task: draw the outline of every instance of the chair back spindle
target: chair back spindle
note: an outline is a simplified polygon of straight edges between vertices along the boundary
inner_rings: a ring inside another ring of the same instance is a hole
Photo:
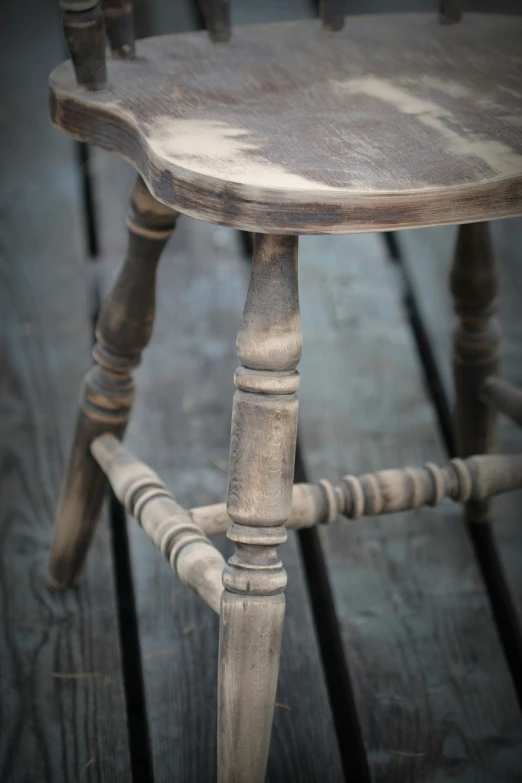
[[[107,76],[105,54],[106,34],[109,40],[113,57],[127,59],[135,57],[135,42],[132,4],[131,0],[101,0],[101,5],[99,0],[60,0],[60,6],[62,11],[64,31],[78,84],[92,90],[101,89],[107,82]]]
[[[62,10],[64,33],[74,68],[77,82],[88,89],[93,90],[101,88],[106,84],[107,78],[105,56],[105,24],[103,14],[97,0],[60,0],[60,6]]]
[[[440,22],[443,24],[451,24],[460,22],[462,18],[461,4],[461,0],[441,0],[440,5]]]
[[[320,0],[320,15],[322,20],[323,28],[329,31],[338,31],[342,29],[344,25],[344,23],[346,0]]]
[[[105,20],[106,29],[113,57],[123,59],[129,59],[135,57],[135,41],[134,24],[132,3],[128,0],[102,0],[102,4]]]
[[[230,0],[199,0],[199,5],[204,18],[206,28],[213,42],[230,42],[231,34],[230,5]],[[346,0],[320,0],[320,13],[324,29],[331,31],[338,31],[343,28],[345,12]]]
[[[214,42],[225,43],[230,41],[231,35],[230,6],[230,0],[198,0],[201,11],[205,22],[205,26],[208,32],[210,37]]]

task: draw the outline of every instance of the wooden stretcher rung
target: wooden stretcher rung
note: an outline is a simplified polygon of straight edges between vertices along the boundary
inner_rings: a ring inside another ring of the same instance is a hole
[[[219,614],[222,586],[222,575],[225,562],[222,556],[192,520],[189,514],[179,505],[155,472],[135,457],[112,434],[105,434],[95,439],[91,445],[92,454],[108,478],[116,495],[128,511],[139,523],[170,564],[183,583],[190,587]]]

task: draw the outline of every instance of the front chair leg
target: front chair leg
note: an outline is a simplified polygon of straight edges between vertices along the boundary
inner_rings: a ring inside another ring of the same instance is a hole
[[[222,783],[262,783],[265,776],[276,692],[285,604],[286,573],[278,557],[277,546],[286,540],[285,522],[290,517],[296,442],[299,375],[296,371],[302,346],[297,285],[297,236],[255,235],[250,285],[237,341],[237,351],[241,364],[235,375],[236,391],[233,404],[228,499],[227,509],[232,521],[227,535],[235,544],[235,551],[223,573],[224,590],[221,601],[218,700],[218,780]]]
[[[454,307],[458,320],[454,335],[453,348],[453,368],[456,397],[455,421],[459,456],[463,458],[492,451],[494,446],[496,418],[494,408],[481,392],[486,377],[497,374],[499,363],[499,351],[500,331],[496,315],[497,290],[498,286],[496,260],[492,249],[488,223],[460,225],[451,276],[451,288],[454,300]],[[469,501],[466,505],[466,517],[470,523],[489,522],[489,500]]]
[[[126,259],[112,288],[102,305],[96,328],[96,343],[93,350],[95,364],[85,377],[82,388],[72,446],[61,492],[47,577],[48,584],[57,590],[69,587],[78,581],[100,511],[107,485],[105,477],[90,452],[90,443],[102,433],[111,433],[121,439],[127,424],[134,395],[134,385],[130,372],[139,364],[142,351],[149,341],[154,319],[156,271],[161,252],[174,228],[177,214],[153,199],[142,179],[138,176],[131,197],[131,205],[127,223],[129,231],[129,244]]]

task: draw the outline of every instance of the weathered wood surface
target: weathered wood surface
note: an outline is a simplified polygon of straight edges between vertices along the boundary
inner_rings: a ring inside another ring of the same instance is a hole
[[[139,174],[131,193],[129,210],[126,220],[128,231],[128,249],[117,278],[102,303],[95,330],[96,341],[92,352],[94,363],[82,382],[75,429],[61,490],[48,571],[49,585],[62,589],[74,585],[80,577],[84,561],[108,486],[104,475],[90,452],[90,444],[94,438],[106,432],[122,437],[127,425],[135,392],[132,371],[140,362],[142,353],[148,342],[153,328],[155,307],[156,272],[161,253],[172,233],[178,214],[152,198]]]
[[[136,61],[109,61],[108,89],[89,92],[76,87],[71,63],[62,64],[51,76],[53,121],[66,132],[132,159],[157,197],[181,212],[213,222],[254,231],[285,233],[335,233],[462,222],[519,214],[522,210],[522,145],[520,132],[522,81],[519,54],[522,44],[522,18],[468,14],[464,24],[440,25],[435,14],[353,16],[343,30],[334,35],[323,30],[317,21],[237,28],[229,45],[215,46],[204,33],[160,37],[140,42]]]
[[[328,479],[321,479],[315,484],[296,483],[293,488],[291,513],[286,523],[287,528],[297,529],[333,523],[341,520],[341,515],[355,521],[363,516],[377,516],[415,509],[424,506],[436,507],[448,498],[462,504],[470,499],[480,500],[522,488],[522,455],[479,454],[463,460],[456,458],[441,467],[431,462],[421,467],[392,468],[358,476],[345,475],[335,487]],[[225,504],[209,505],[188,510],[190,520],[207,535],[227,531],[230,521]],[[522,392],[518,392],[519,396],[517,412],[522,421]]]
[[[232,522],[226,535],[236,546],[223,574],[224,591],[221,600],[218,688],[218,779],[223,783],[264,782],[268,757],[278,676],[285,607],[286,572],[277,548],[287,540],[285,524],[291,512],[297,434],[299,373],[295,370],[301,357],[302,342],[298,292],[298,236],[255,235],[247,297],[235,344],[240,364],[234,375],[236,390],[233,398],[227,507]]]
[[[75,80],[80,87],[89,90],[97,90],[105,86],[107,78],[105,55],[106,32],[104,15],[97,0],[88,0],[84,3],[66,0],[62,0],[61,4],[63,11],[63,31],[71,59]]]
[[[18,615],[24,618],[32,612],[33,601],[40,602],[29,619],[31,627],[11,622],[13,614],[2,609],[7,631],[17,653],[23,648],[23,654],[13,659],[7,655],[7,646],[2,646],[2,694],[0,706],[3,727],[5,714],[9,719],[9,732],[1,731],[3,741],[0,745],[0,777],[16,780],[26,774],[32,780],[64,779],[99,780],[130,779],[125,741],[125,720],[122,703],[119,670],[119,655],[114,646],[116,622],[113,606],[112,577],[107,554],[106,531],[100,531],[90,558],[84,587],[63,599],[39,590],[37,578],[44,570],[45,546],[40,537],[48,541],[49,530],[44,535],[39,533],[33,549],[35,568],[24,566],[22,580],[17,575],[15,588],[10,578],[17,559],[9,560],[11,549],[7,543],[1,554],[8,559],[3,564],[2,581],[8,588],[10,606],[21,607]],[[26,196],[27,183],[34,183],[33,176],[40,176],[42,159],[34,157],[36,150],[33,145],[25,147],[23,156],[14,159],[19,165],[20,183],[8,191],[13,198],[5,218],[11,226],[13,214],[17,216],[16,252],[5,254],[9,264],[5,272],[17,279],[6,295],[6,308],[15,302],[19,319],[8,322],[14,328],[6,332],[16,345],[20,339],[28,347],[27,356],[39,373],[31,374],[18,359],[19,353],[13,353],[15,373],[5,375],[9,380],[22,378],[13,396],[9,385],[9,408],[18,411],[21,400],[27,400],[27,413],[16,415],[17,437],[13,439],[6,426],[2,443],[9,443],[7,465],[13,465],[13,441],[29,468],[18,472],[15,489],[9,485],[2,497],[9,497],[9,510],[15,509],[16,533],[23,532],[23,541],[16,540],[15,552],[28,548],[37,528],[30,525],[30,536],[26,536],[27,528],[21,526],[20,517],[42,520],[42,508],[46,509],[45,516],[50,520],[57,497],[57,489],[62,469],[54,458],[56,449],[64,450],[72,421],[75,391],[82,371],[88,366],[87,331],[78,326],[78,312],[86,312],[85,291],[78,295],[78,281],[83,277],[78,264],[72,262],[71,243],[67,244],[67,266],[63,261],[63,237],[74,222],[71,209],[76,198],[70,182],[66,188],[61,178],[61,201],[49,199],[48,168],[50,162],[60,162],[56,167],[63,173],[64,157],[51,155],[47,140],[50,130],[45,126],[39,131],[39,151],[48,150],[41,181],[46,178],[46,189],[33,185],[39,209],[32,220],[38,240],[37,252],[19,208]],[[141,619],[153,658],[146,657],[146,664],[150,665],[156,657],[174,668],[191,646],[190,636],[197,633],[196,648],[203,651],[201,667],[194,656],[186,667],[177,672],[170,691],[176,704],[167,703],[161,690],[166,681],[158,677],[153,705],[156,731],[167,714],[176,713],[178,732],[183,725],[183,738],[189,728],[199,744],[189,750],[178,741],[175,752],[201,755],[196,763],[193,757],[183,769],[196,776],[202,771],[203,779],[210,779],[213,772],[213,754],[201,746],[201,736],[213,737],[212,731],[205,733],[214,716],[215,699],[198,701],[203,705],[199,711],[191,702],[192,687],[202,694],[207,684],[215,690],[215,671],[208,677],[201,671],[205,667],[212,669],[217,650],[210,648],[214,642],[215,622],[207,640],[205,633],[209,630],[204,612],[191,614],[193,605],[180,606],[176,615],[169,602],[187,593],[179,586],[180,594],[169,593],[172,577],[154,549],[149,547],[150,561],[164,565],[162,574],[155,566],[142,580],[149,611]],[[274,741],[281,756],[272,763],[278,774],[274,779],[291,780],[297,767],[296,779],[321,779],[326,774],[330,780],[340,779],[331,727],[314,700],[321,691],[322,685],[315,682],[309,688],[310,676],[319,669],[314,665],[318,657],[309,654],[314,638],[308,623],[303,630],[302,615],[297,614],[299,622],[289,628],[291,612],[303,612],[304,592],[293,597],[297,608],[293,609],[289,601],[286,633],[291,632],[294,646],[287,663],[293,680],[284,681],[291,707],[295,693],[299,708],[290,712],[284,707],[276,707],[276,730]],[[215,406],[209,411],[201,425],[193,419],[187,422],[187,429],[176,429],[176,423],[169,418],[172,401],[169,396],[177,369],[170,360],[165,368],[165,354],[170,359],[170,348],[174,332],[166,328],[163,333],[164,346],[168,346],[156,361],[157,378],[151,378],[149,392],[151,402],[166,397],[168,403],[142,411],[142,420],[148,416],[155,422],[156,436],[165,427],[169,431],[170,444],[158,437],[146,443],[151,463],[157,462],[156,447],[172,474],[169,480],[174,486],[180,473],[173,469],[172,458],[177,459],[186,491],[199,501],[216,497],[224,486],[224,476],[220,471],[226,460],[225,450],[214,441],[209,454],[218,464],[209,462],[205,429],[222,434],[226,430],[219,422],[224,413]],[[232,341],[227,341],[227,348],[215,337],[219,330],[215,328],[223,312],[208,307],[210,324],[205,334],[200,332],[201,326],[194,318],[193,305],[197,300],[197,291],[193,289],[193,297],[180,314],[186,324],[195,326],[196,334],[184,333],[183,344],[199,349],[203,346],[205,354],[198,378],[199,385],[193,384],[183,399],[183,406],[196,409],[201,405],[211,407],[216,403],[215,389],[206,390],[207,372],[211,374],[221,351],[231,350],[225,358],[230,361],[230,371],[234,367]],[[230,258],[222,258],[216,269],[208,267],[205,274],[195,274],[195,285],[207,290],[207,295],[203,299],[203,309],[212,297],[207,286],[219,286],[224,300],[238,315],[245,289],[239,292]],[[66,673],[89,673],[86,667],[92,663],[100,677],[94,678],[53,678],[53,720],[41,707],[48,697],[48,682],[41,678],[40,666],[46,655],[52,657],[52,663],[61,662],[66,658],[71,667]],[[448,733],[445,748],[447,764],[439,776],[454,777],[458,774],[465,779],[468,774],[454,738],[459,736],[459,722],[453,720],[454,703],[446,710]],[[503,748],[502,752],[509,761],[513,745],[500,734],[493,739],[484,734],[486,750],[476,757],[473,772],[479,775],[478,768],[488,749]],[[472,677],[470,657],[455,655],[451,672],[455,680],[464,679],[466,685]],[[105,211],[105,220],[115,219],[114,225],[122,225],[128,189],[122,188],[119,201]],[[483,719],[498,726],[504,717],[509,730],[510,720],[509,710],[511,702],[509,697],[500,711],[496,702]],[[185,464],[175,452],[172,443],[180,433],[182,444],[189,442],[189,452],[196,451],[193,464]],[[212,240],[204,246],[217,254],[230,252],[219,243],[226,234],[206,227]],[[190,255],[185,253],[182,284],[178,295],[181,299],[192,278]],[[223,394],[218,400],[227,406],[232,386],[229,371],[226,378],[216,380]],[[23,69],[27,83],[44,92],[38,83],[31,61],[27,57]],[[475,704],[464,701],[473,719],[481,712],[485,696],[480,692],[484,684],[478,681],[477,688],[481,701],[474,713]],[[154,748],[163,742],[165,752],[175,740],[167,731],[161,736],[161,729],[153,742]],[[305,714],[306,726],[302,734],[306,744],[299,743],[295,727],[296,718]],[[60,272],[55,276],[44,263],[49,248],[55,264],[60,259]],[[189,384],[195,356],[186,352],[180,357],[182,370],[189,366]],[[12,628],[30,633],[32,643],[19,645]],[[432,677],[425,687],[429,692],[428,699],[437,700],[437,683]],[[172,658],[170,649],[162,646],[162,641],[173,642],[180,656]],[[467,751],[471,753],[476,749],[463,730],[461,734]],[[170,298],[165,290],[163,309],[172,318]],[[171,772],[165,763],[157,779],[171,779]],[[13,44],[3,51],[8,56],[23,38],[13,35]],[[55,433],[63,428],[68,434],[58,447]],[[426,636],[422,656],[426,661],[431,657],[424,653],[434,642]],[[53,742],[60,737],[48,754],[43,746],[51,735]],[[162,372],[168,380],[166,389],[157,388]],[[36,128],[31,115],[26,126],[32,137]],[[85,764],[79,766],[77,761],[85,750],[90,755]],[[418,764],[420,759],[401,758],[398,753],[398,762]],[[57,302],[55,290],[66,290],[68,295]],[[40,399],[35,401],[35,390],[41,390],[41,397],[50,403],[44,406]],[[136,435],[136,447],[141,446],[145,428]],[[64,226],[60,231],[56,214],[65,215]],[[311,757],[313,766],[303,774],[298,764],[308,765]],[[177,625],[179,635],[171,634],[171,616]],[[63,315],[67,307],[74,311],[74,321]],[[192,468],[196,465],[205,465],[203,476]],[[319,753],[325,753],[325,760],[319,756],[320,772],[315,765]],[[391,452],[388,464],[395,463],[397,455]],[[18,126],[15,122],[16,131],[12,137],[19,144]],[[296,569],[289,569],[284,550],[283,558],[291,576]],[[414,671],[411,681],[418,682],[419,671]],[[28,88],[22,94],[26,111]],[[494,649],[490,657],[500,659],[499,651]],[[56,233],[48,232],[49,224],[58,227]],[[24,278],[25,288],[18,286],[19,276]],[[515,759],[511,768],[519,770],[519,760]],[[19,717],[18,722],[10,724],[13,713]],[[55,135],[56,143],[63,150],[63,142]],[[10,708],[16,702],[21,707],[19,712]],[[16,501],[23,494],[20,512]],[[504,690],[500,687],[498,699],[503,700]],[[505,779],[517,780],[516,772],[509,778],[506,773]],[[373,672],[366,661],[369,680]],[[119,261],[122,255],[117,247],[115,255]],[[20,476],[27,476],[22,490]],[[408,639],[403,643],[406,653],[410,643]],[[224,289],[232,279],[232,291]],[[379,637],[388,650],[385,635]],[[15,527],[10,525],[6,542]],[[196,619],[196,627],[191,627],[191,617]],[[66,700],[62,698],[65,692],[61,685],[67,686]],[[488,780],[487,767],[481,779]],[[164,611],[157,616],[159,602]],[[31,480],[35,480],[34,490],[29,489]],[[40,44],[48,42],[45,36],[41,36]],[[200,483],[208,496],[202,497]],[[20,742],[16,746],[11,741],[13,737]],[[45,79],[46,65],[40,73]],[[406,597],[416,598],[412,590]],[[167,628],[167,634],[162,637],[162,628]],[[38,341],[37,350],[33,350],[36,337]],[[46,491],[55,495],[46,499]],[[12,660],[21,665],[12,668]],[[417,768],[411,775],[417,780]],[[49,312],[45,302],[52,302]],[[65,412],[70,404],[70,418]],[[226,231],[227,241],[234,242]],[[52,376],[46,375],[50,367],[53,372]],[[463,647],[467,652],[468,636]],[[85,351],[79,346],[83,341],[86,347]],[[144,553],[148,543],[142,541]],[[42,33],[43,26],[34,25]],[[217,275],[208,281],[208,274]],[[22,289],[25,296],[16,296]],[[427,698],[423,695],[421,701],[424,705]],[[83,354],[86,359],[79,368]],[[471,581],[467,577],[465,585],[469,586]],[[39,300],[40,295],[45,297],[44,303]],[[2,313],[8,312],[2,303]],[[167,596],[161,593],[167,586]],[[374,703],[370,699],[369,706],[373,709]],[[83,332],[77,341],[77,332]],[[26,597],[30,587],[31,598]],[[13,70],[11,61],[10,72],[12,78]],[[18,190],[23,184],[25,192]],[[13,774],[13,761],[17,765]],[[83,709],[87,702],[90,709]],[[29,495],[32,503],[29,511]],[[42,496],[41,487],[46,488]],[[313,657],[314,666],[309,665]],[[114,210],[120,214],[114,217]],[[435,667],[435,674],[441,670]],[[41,221],[41,229],[36,230]],[[177,703],[178,696],[182,704]]]
[[[454,401],[453,382],[451,370],[451,342],[454,323],[451,298],[448,287],[449,273],[456,240],[456,229],[443,227],[402,233],[399,239],[406,267],[420,311],[430,339],[446,396],[452,407]],[[522,220],[517,219],[491,223],[492,246],[498,260],[499,272],[499,319],[502,329],[500,374],[519,388],[522,384],[522,321],[520,314],[522,283],[522,255],[521,250]],[[522,508],[522,492],[495,499],[492,504],[493,532],[506,573],[522,627],[522,530],[520,523]],[[499,416],[497,450],[516,453],[522,448],[522,434],[506,417]]]
[[[236,233],[182,218],[160,266],[156,326],[141,368],[136,372],[137,396],[125,443],[137,456],[155,469],[185,508],[226,498],[233,378],[237,363],[235,340],[248,285],[248,266],[241,257]],[[216,780],[218,621],[210,610],[181,584],[138,528],[130,531],[145,686],[155,780]],[[341,781],[343,777],[299,555],[293,533],[279,551],[288,576],[280,674],[268,768],[268,781]],[[126,193],[133,175],[122,162],[104,153],[97,153],[93,163],[99,199],[103,249],[108,257],[109,278],[114,275],[124,247],[124,220]],[[217,546],[228,556],[232,554],[231,544],[216,539]]]
[[[57,4],[47,1],[28,4],[2,3],[0,14],[2,41],[0,49],[1,94],[0,265],[1,376],[0,599],[0,778],[4,783],[64,781],[127,781],[131,779],[110,544],[106,519],[98,530],[82,587],[67,594],[52,593],[43,584],[66,449],[72,434],[74,410],[82,375],[89,365],[88,281],[82,257],[79,193],[79,173],[72,145],[49,126],[47,115],[47,72],[62,59],[64,46]]]
[[[510,676],[494,627],[483,584],[457,507],[445,503],[441,507],[329,527],[321,534],[373,781],[453,780],[518,781],[522,765],[522,722]],[[310,480],[346,474],[444,458],[433,411],[423,387],[416,351],[401,305],[401,289],[396,270],[383,259],[382,243],[377,236],[336,238],[304,238],[300,245],[300,294],[304,344],[301,371],[300,407],[302,445]]]
[[[455,393],[454,429],[458,456],[463,457],[490,452],[494,448],[496,432],[496,411],[480,394],[486,377],[498,375],[501,332],[496,315],[497,307],[498,267],[491,244],[489,222],[461,225],[458,230],[450,277],[450,284],[453,306],[456,317],[453,333],[452,362]],[[490,502],[471,499],[466,505],[466,517],[470,523],[487,523],[490,518]]]
[[[105,21],[105,26],[113,57],[125,59],[135,57],[135,35],[134,26],[133,3],[126,0],[102,0],[102,5]]]
[[[135,518],[184,584],[191,588],[219,614],[223,583],[222,579],[225,562],[223,557],[193,521],[186,510],[181,507],[155,472],[139,460],[116,438],[109,433],[92,440],[91,452],[108,478],[116,496],[131,516]]]
[[[487,378],[482,387],[482,393],[489,402],[494,406],[497,411],[502,413],[518,426],[522,428],[522,389],[515,386],[504,379],[497,376]]]

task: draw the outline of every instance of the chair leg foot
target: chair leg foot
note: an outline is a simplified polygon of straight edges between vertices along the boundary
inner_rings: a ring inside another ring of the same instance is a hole
[[[247,597],[224,591],[221,601],[219,657],[218,704],[218,733],[219,739],[218,780],[222,783],[260,783],[264,781],[271,734],[278,676],[285,606],[284,595]]]

